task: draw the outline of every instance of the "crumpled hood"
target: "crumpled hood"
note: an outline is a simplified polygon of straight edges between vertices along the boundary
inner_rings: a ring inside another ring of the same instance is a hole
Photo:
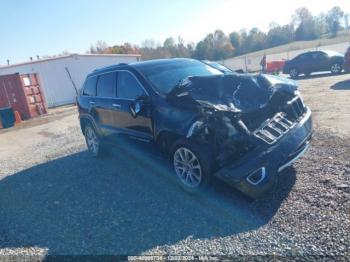
[[[295,81],[279,77],[267,75],[232,74],[234,75],[207,76],[203,77],[194,76],[186,78],[182,81],[168,94],[168,98],[186,98],[187,102],[189,97],[196,102],[204,105],[211,106],[219,110],[224,110],[236,112],[250,112],[266,106],[277,91],[279,93],[284,92],[292,94],[297,90],[297,85]]]

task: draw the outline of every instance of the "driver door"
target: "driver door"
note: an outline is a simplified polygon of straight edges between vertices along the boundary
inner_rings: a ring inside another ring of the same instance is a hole
[[[117,97],[114,101],[113,105],[113,117],[114,125],[120,136],[126,137],[147,142],[153,139],[152,133],[151,114],[151,109],[149,104],[145,104],[141,109],[139,113],[135,118],[130,111],[130,107],[134,105],[135,102],[138,97],[143,96],[149,98],[147,93],[141,84],[134,75],[130,71],[122,70],[117,72]]]
[[[322,52],[315,52],[313,55],[313,60],[314,70],[315,72],[326,71],[329,69],[328,59],[327,54],[326,54]]]

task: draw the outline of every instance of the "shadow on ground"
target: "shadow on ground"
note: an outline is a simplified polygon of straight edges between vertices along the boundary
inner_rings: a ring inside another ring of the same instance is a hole
[[[331,85],[331,89],[336,90],[350,90],[350,78],[349,80],[345,80],[337,83],[332,86]]]
[[[172,175],[170,175],[166,166],[159,166],[159,161],[150,155],[129,151],[115,150],[111,156],[104,160],[94,159],[85,151],[45,163],[17,173],[0,181],[0,236],[0,247],[19,247],[36,246],[49,249],[49,254],[137,254],[157,246],[174,244],[191,236],[197,239],[223,237],[259,228],[271,219],[289,193],[295,182],[295,171],[291,169],[286,170],[279,181],[274,192],[259,200],[251,201],[230,187],[218,181],[205,193],[195,195],[186,193],[180,189]]]

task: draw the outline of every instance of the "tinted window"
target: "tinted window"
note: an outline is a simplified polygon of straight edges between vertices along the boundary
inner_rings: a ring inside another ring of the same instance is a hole
[[[299,61],[302,60],[303,60],[307,58],[307,54],[302,54],[300,55],[295,59]]]
[[[108,97],[106,98],[112,97],[116,97],[116,74],[114,71],[113,73],[109,73],[100,75],[98,79],[97,88],[97,95],[100,97]]]
[[[135,99],[139,96],[145,94],[144,90],[136,79],[131,73],[124,71],[119,71],[118,74],[117,89],[118,87],[117,92],[118,97],[128,99]]]
[[[85,83],[83,94],[89,96],[96,96],[96,83],[97,77],[91,77],[87,78],[87,79]]]
[[[326,54],[322,52],[316,52],[312,53],[312,58],[314,59],[318,59],[326,57]]]
[[[206,64],[211,66],[220,71],[226,73],[231,74],[234,72],[225,66],[215,62],[209,61],[202,61]]]
[[[329,50],[324,51],[322,53],[326,54],[324,55],[333,56],[344,56],[338,52]]]

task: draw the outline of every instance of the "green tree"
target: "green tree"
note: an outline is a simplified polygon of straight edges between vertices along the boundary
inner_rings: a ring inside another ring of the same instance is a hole
[[[247,51],[250,52],[255,51],[266,48],[266,34],[255,27],[250,30],[248,35],[246,39]]]
[[[232,46],[235,50],[235,55],[236,55],[240,54],[241,50],[241,37],[239,33],[237,32],[232,32],[231,34],[230,32],[229,38]]]
[[[219,60],[227,58],[233,55],[234,49],[231,43],[229,38],[225,35],[223,31],[219,30],[216,30],[215,32],[207,35],[204,40],[203,40],[198,43],[194,52],[194,57],[200,59]]]
[[[326,14],[322,13],[315,17],[316,28],[318,37],[319,36],[321,36],[327,33],[328,31],[326,19]]]
[[[348,13],[344,15],[344,21],[345,27],[346,29],[350,29],[350,14]]]
[[[336,6],[334,7],[328,11],[326,18],[327,26],[328,24],[328,29],[332,36],[335,37],[341,27],[341,20],[342,20],[344,16],[344,11],[338,6]]]
[[[293,41],[294,35],[294,30],[292,25],[287,25],[281,26],[277,24],[271,24],[268,32],[266,38],[266,45],[268,48],[280,45],[286,44],[292,41]]]
[[[295,38],[297,40],[312,40],[318,38],[319,36],[317,29],[315,20],[311,13],[307,8],[303,7],[297,9],[294,16],[294,24],[296,25]]]

